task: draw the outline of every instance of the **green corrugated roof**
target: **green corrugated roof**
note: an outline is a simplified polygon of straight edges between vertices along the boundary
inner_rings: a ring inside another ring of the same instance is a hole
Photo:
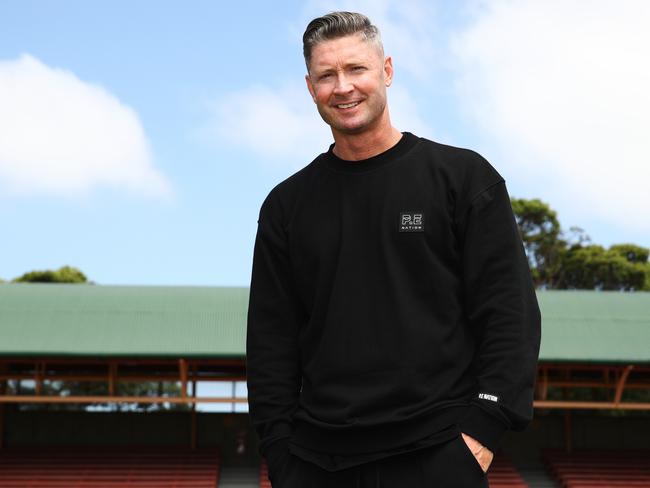
[[[5,356],[144,356],[169,357],[243,357],[245,353],[246,319],[249,289],[245,287],[176,287],[25,284],[2,284],[0,288],[0,355]],[[617,362],[650,362],[650,293],[638,292],[632,293],[582,291],[538,291],[538,296],[543,319],[541,361]]]
[[[541,291],[537,293],[538,300],[542,314],[542,341],[539,359],[546,361],[609,362],[643,363],[650,362],[650,292],[638,292],[628,293],[609,291],[604,292],[578,290],[574,291]]]
[[[195,287],[105,286],[48,284],[2,284],[0,288],[0,355],[59,355],[189,357],[241,357],[245,350],[245,327],[249,289],[245,287]]]

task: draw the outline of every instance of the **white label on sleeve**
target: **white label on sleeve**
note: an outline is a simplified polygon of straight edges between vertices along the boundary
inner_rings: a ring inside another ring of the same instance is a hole
[[[497,396],[486,393],[479,393],[478,396],[479,399],[490,400],[488,401],[498,402],[498,398]]]

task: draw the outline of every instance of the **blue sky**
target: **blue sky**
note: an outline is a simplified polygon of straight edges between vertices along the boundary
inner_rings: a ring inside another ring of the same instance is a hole
[[[396,74],[388,95],[394,126],[440,142],[471,148],[486,156],[505,178],[512,197],[542,198],[557,210],[564,229],[578,224],[599,244],[631,242],[650,247],[648,133],[650,126],[650,70],[649,3],[642,1],[592,2],[587,13],[582,2],[497,1],[435,2],[416,1],[320,2],[113,1],[109,2],[2,0],[0,6],[0,216],[3,226],[0,278],[11,279],[29,270],[74,265],[99,284],[248,285],[259,206],[270,189],[328,147],[332,136],[319,117],[305,87],[301,37],[307,21],[332,9],[365,11],[382,31],[386,54],[393,56]]]

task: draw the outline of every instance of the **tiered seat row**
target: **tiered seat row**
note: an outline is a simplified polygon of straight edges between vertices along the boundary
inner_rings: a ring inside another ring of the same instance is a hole
[[[499,452],[495,457],[488,472],[489,488],[528,488],[527,484],[523,479],[520,474],[510,460]]]
[[[53,449],[49,448],[13,448],[0,450],[0,488],[179,488],[217,488],[219,472],[219,453],[215,450],[195,450],[172,448],[147,448],[142,449],[68,448]]]
[[[650,450],[600,450],[591,449],[574,451],[570,454],[559,450],[548,450],[544,452],[544,460],[551,472],[560,483],[563,488],[650,488]]]
[[[271,482],[268,477],[268,465],[266,459],[262,456],[260,465],[259,488],[272,488]]]

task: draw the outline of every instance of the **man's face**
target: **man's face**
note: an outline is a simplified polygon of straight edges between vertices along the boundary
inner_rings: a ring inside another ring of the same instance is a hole
[[[391,57],[384,59],[380,50],[375,44],[367,42],[358,34],[325,41],[313,47],[309,72],[306,78],[308,88],[323,120],[336,132],[344,134],[358,134],[378,126],[382,119],[389,120],[386,105],[386,87],[391,84],[393,71]]]

